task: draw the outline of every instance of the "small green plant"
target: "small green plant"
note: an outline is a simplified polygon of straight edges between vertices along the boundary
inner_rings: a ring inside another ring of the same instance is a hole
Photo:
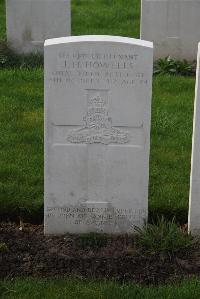
[[[8,247],[7,247],[6,243],[2,242],[0,242],[0,253],[7,252],[8,251]]]
[[[165,220],[163,216],[160,218],[158,218],[157,222],[152,224],[148,223],[144,225],[143,229],[136,227],[135,229],[138,234],[138,239],[137,241],[139,245],[143,247],[145,251],[151,254],[162,253],[174,253],[182,249],[192,247],[196,241],[196,240],[189,235],[185,232],[181,230],[181,229],[175,222],[175,218],[171,221]]]
[[[173,59],[169,56],[163,59],[159,59],[156,63],[155,61],[154,70],[154,74],[167,74],[176,75],[191,76],[195,74],[195,65],[191,63],[190,64],[187,60],[183,60]]]

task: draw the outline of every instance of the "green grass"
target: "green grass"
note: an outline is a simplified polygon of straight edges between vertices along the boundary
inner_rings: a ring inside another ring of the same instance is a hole
[[[146,287],[133,284],[120,284],[112,282],[101,282],[89,281],[56,279],[52,280],[37,280],[29,279],[21,280],[19,279],[13,282],[9,281],[2,282],[0,286],[0,291],[3,299],[50,299],[93,299],[145,299],[199,299],[200,295],[200,280],[193,278],[192,280],[184,281],[177,285],[171,284],[165,286],[155,287]]]
[[[191,157],[192,127],[195,78],[168,76],[162,76],[154,77],[153,88],[152,122],[151,141],[150,174],[149,202],[150,208],[150,212],[154,214],[159,213],[164,214],[169,218],[175,215],[178,219],[187,221],[189,190],[190,163]]]
[[[0,165],[0,207],[1,205],[0,215],[6,215],[10,217],[19,215],[19,207],[25,207],[30,213],[30,217],[36,219],[36,214],[41,220],[43,213],[42,209],[43,199],[43,72],[40,68],[35,70],[3,70],[0,74],[0,92],[1,96],[0,107],[0,154],[1,158]],[[175,216],[183,222],[187,220],[190,164],[194,88],[195,78],[174,77],[165,75],[154,77],[153,88],[152,122],[151,145],[150,174],[150,189],[149,196],[150,214],[154,216],[158,213],[163,214],[168,218]]]
[[[126,36],[139,38],[140,12],[140,0],[72,0],[72,35],[85,35],[89,34],[112,35]]]
[[[0,191],[1,197],[0,202],[1,210],[0,214],[5,214],[11,217],[19,214],[19,207],[25,207],[34,217],[34,213],[40,210],[43,200],[43,71],[39,69],[32,71],[24,70],[9,70],[1,71],[0,76],[0,92],[1,96],[0,105],[0,133],[0,154],[1,158],[0,163]]]

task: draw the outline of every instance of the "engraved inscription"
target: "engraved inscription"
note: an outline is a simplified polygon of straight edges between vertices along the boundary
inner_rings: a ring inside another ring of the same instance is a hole
[[[130,227],[135,226],[138,222],[138,226],[142,220],[146,218],[147,214],[147,210],[145,209],[120,208],[108,207],[100,208],[102,207],[92,207],[80,206],[78,207],[67,206],[63,207],[47,207],[46,218],[51,219],[57,217],[65,221],[69,221],[76,225],[84,224],[91,225],[99,227],[106,225],[107,226],[126,225]]]
[[[136,67],[140,59],[140,55],[137,53],[132,54],[128,53],[124,54],[120,53],[99,53],[93,52],[89,53],[83,52],[72,52],[64,51],[58,53],[57,60],[58,58],[58,64],[57,68],[48,75],[48,80],[54,85],[68,85],[72,86],[75,84],[85,85],[92,84],[105,84],[111,86],[121,86],[122,88],[126,88],[136,86],[144,87],[144,86],[148,85],[148,80],[145,75],[144,69],[140,70]]]
[[[112,126],[112,120],[109,116],[108,105],[108,90],[88,90],[87,110],[86,115],[82,118],[85,124],[82,128],[71,131],[67,137],[67,140],[71,143],[84,143],[88,144],[97,143],[101,143],[106,145],[111,144],[120,144],[129,143],[130,139],[129,133],[121,130]]]

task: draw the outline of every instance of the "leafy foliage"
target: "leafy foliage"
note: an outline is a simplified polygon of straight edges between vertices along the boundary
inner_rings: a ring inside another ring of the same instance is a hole
[[[191,247],[197,241],[189,235],[180,228],[175,222],[175,218],[171,221],[166,221],[163,216],[160,218],[158,218],[157,223],[153,222],[152,224],[148,223],[144,225],[142,229],[137,227],[135,228],[138,233],[138,244],[142,246],[148,253],[152,254],[161,253],[165,253],[169,252],[174,253],[182,249]]]
[[[188,62],[187,60],[183,60],[183,61],[177,59],[173,59],[169,56],[163,59],[159,59],[155,64],[154,67],[154,74],[166,74],[177,75],[190,76],[195,74],[195,69],[196,67],[194,63],[193,64]]]

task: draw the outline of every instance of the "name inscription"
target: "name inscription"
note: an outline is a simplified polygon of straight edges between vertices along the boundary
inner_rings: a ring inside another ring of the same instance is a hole
[[[56,84],[66,84],[70,85],[77,84],[81,85],[98,84],[117,85],[123,87],[138,85],[142,85],[143,86],[148,84],[148,80],[145,75],[143,71],[140,72],[135,70],[137,69],[136,65],[140,57],[137,53],[133,54],[107,53],[93,53],[77,52],[73,53],[67,51],[58,53],[57,62],[58,60],[58,68],[49,74],[48,79],[51,83]]]

